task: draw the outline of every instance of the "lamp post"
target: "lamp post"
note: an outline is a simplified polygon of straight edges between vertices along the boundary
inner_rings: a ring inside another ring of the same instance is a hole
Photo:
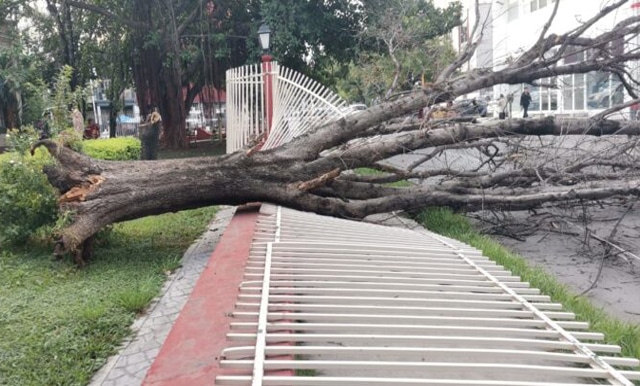
[[[259,37],[261,46],[263,50],[262,61],[262,68],[264,91],[264,100],[265,112],[266,130],[265,141],[271,129],[273,110],[273,87],[271,70],[272,72],[272,61],[273,57],[269,54],[270,38],[271,31],[268,25],[262,24],[258,30]]]

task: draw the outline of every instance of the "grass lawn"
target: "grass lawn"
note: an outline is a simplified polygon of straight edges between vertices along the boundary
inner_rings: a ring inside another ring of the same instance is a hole
[[[94,256],[86,268],[78,270],[70,260],[52,261],[52,244],[32,242],[26,247],[18,248],[1,247],[0,252],[0,385],[40,386],[45,385],[86,385],[94,374],[116,350],[121,341],[130,333],[130,326],[134,319],[158,293],[168,273],[179,267],[181,257],[192,242],[201,235],[215,215],[216,207],[211,207],[150,217],[118,224],[99,235]],[[208,155],[219,151],[219,146],[199,144],[183,152],[162,151],[161,158],[172,158]]]
[[[177,268],[181,257],[190,244],[202,233],[215,214],[215,207],[144,218],[116,225],[100,239],[95,251],[95,256],[87,268],[78,270],[69,260],[59,262],[51,261],[51,246],[32,246],[22,249],[4,249],[0,254],[0,385],[84,385],[115,351],[116,347],[129,332],[129,326],[136,316],[158,292],[166,277],[166,273]]]

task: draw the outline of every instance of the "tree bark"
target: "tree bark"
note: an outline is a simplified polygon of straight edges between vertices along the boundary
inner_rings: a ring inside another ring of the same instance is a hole
[[[154,112],[146,122],[140,125],[139,130],[140,130],[141,150],[141,160],[156,160],[158,155],[159,139],[161,128],[161,122],[159,114]]]

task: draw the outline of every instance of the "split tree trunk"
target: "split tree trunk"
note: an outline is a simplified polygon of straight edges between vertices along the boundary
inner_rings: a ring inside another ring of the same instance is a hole
[[[156,160],[158,155],[159,140],[161,129],[161,122],[159,114],[153,113],[150,118],[139,127],[139,133],[141,144],[141,160]]]

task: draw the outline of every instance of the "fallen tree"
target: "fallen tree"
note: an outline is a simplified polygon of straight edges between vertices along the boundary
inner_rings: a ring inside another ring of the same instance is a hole
[[[534,208],[549,202],[596,200],[619,195],[640,194],[640,176],[634,138],[640,133],[640,122],[605,119],[614,109],[592,118],[576,119],[515,119],[477,123],[440,120],[426,121],[404,117],[424,107],[447,101],[476,90],[498,84],[534,83],[539,79],[566,74],[609,71],[619,76],[633,99],[635,82],[623,64],[640,59],[640,52],[634,48],[615,55],[607,49],[616,39],[636,36],[640,29],[640,17],[626,19],[607,32],[587,38],[586,33],[593,25],[627,1],[621,0],[607,7],[580,27],[563,35],[546,34],[546,29],[533,47],[499,71],[479,70],[459,74],[458,70],[470,57],[477,43],[471,44],[433,83],[402,97],[372,107],[365,111],[324,124],[280,147],[264,151],[240,151],[224,156],[183,160],[120,162],[94,160],[47,139],[34,146],[45,146],[59,163],[45,170],[51,184],[60,191],[60,209],[73,214],[71,222],[61,231],[56,250],[58,254],[73,252],[79,264],[90,254],[93,235],[106,225],[145,216],[211,205],[234,205],[257,201],[270,202],[302,210],[348,218],[363,218],[369,214],[434,206],[448,206],[461,210],[476,210],[490,207],[508,210]],[[428,163],[452,151],[474,154],[474,161],[461,165],[445,162],[436,167]],[[571,153],[548,152],[549,137],[576,138]],[[604,146],[594,145],[601,154],[596,157],[593,150],[578,151],[586,137],[615,138]],[[563,64],[570,47],[590,53],[587,60],[580,63]],[[386,161],[392,157],[409,153],[416,154],[408,166]],[[414,178],[423,183],[408,187],[390,187],[386,183]],[[362,167],[374,167],[383,173],[364,177],[350,171]]]

